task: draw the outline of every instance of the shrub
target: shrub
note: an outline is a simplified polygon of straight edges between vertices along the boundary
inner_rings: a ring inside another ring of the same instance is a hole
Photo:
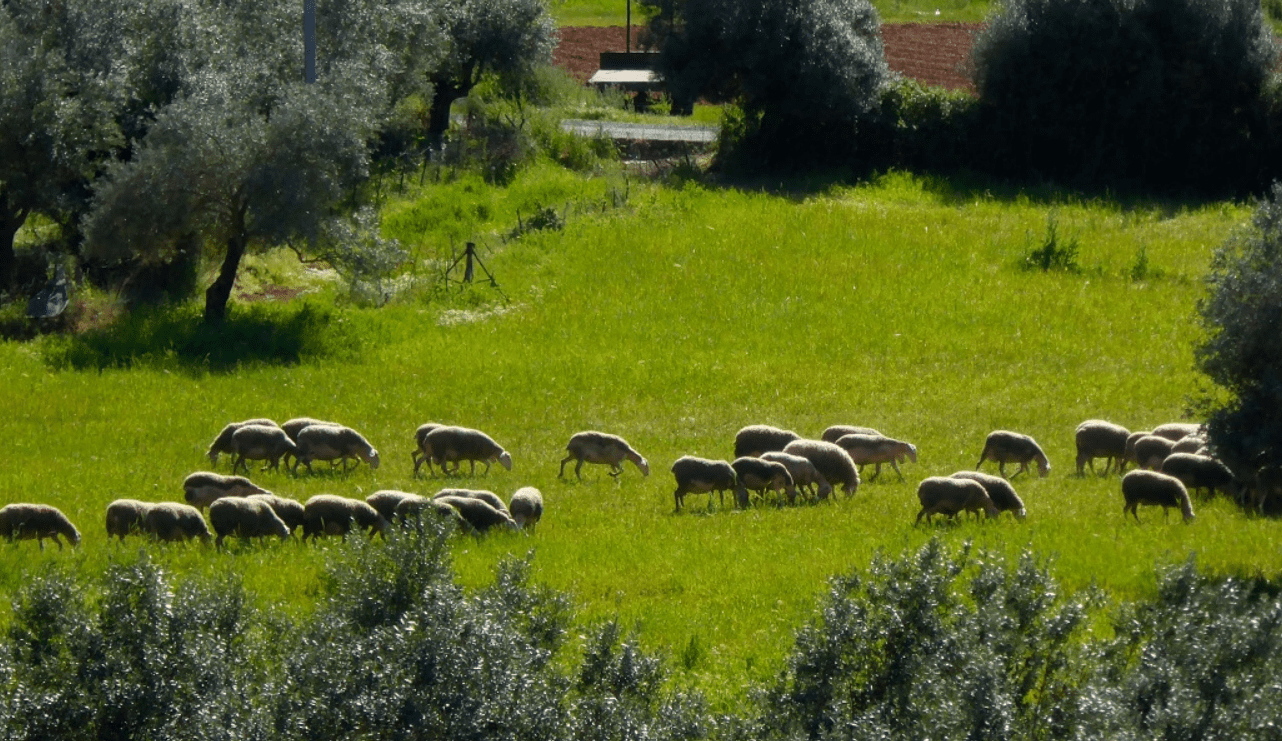
[[[976,150],[974,129],[977,106],[976,98],[965,90],[950,91],[943,88],[926,86],[914,80],[902,78],[884,87],[881,93],[879,109],[874,122],[859,131],[860,145],[874,165],[882,167],[906,168],[915,171],[953,171],[981,166],[980,155]]]
[[[1010,175],[1049,177],[1092,186],[1141,186],[1160,190],[1239,191],[1256,186],[1258,147],[1262,91],[1277,54],[1257,0],[1009,0],[976,40],[973,55],[982,121],[993,169]]]

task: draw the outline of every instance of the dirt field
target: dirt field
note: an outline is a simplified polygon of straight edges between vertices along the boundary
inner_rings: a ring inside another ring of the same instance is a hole
[[[973,87],[965,70],[973,37],[981,24],[950,23],[926,24],[885,24],[882,29],[888,65],[894,70],[929,85],[941,86],[951,89]],[[553,55],[554,63],[570,72],[577,79],[586,81],[597,68],[600,51],[624,51],[626,43],[625,28],[621,27],[568,27],[560,29],[561,39]],[[641,29],[633,29],[633,50]]]

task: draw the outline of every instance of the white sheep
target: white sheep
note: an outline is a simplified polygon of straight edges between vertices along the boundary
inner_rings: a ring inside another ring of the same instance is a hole
[[[478,460],[486,465],[483,473],[488,474],[491,462],[498,462],[507,470],[512,470],[512,460],[510,455],[489,436],[478,430],[453,426],[443,426],[430,431],[425,438],[425,442],[432,452],[432,460],[446,473],[457,473],[460,467],[459,462],[467,459],[471,464],[470,474],[475,475],[475,465]],[[455,463],[452,471],[446,468],[449,462]]]
[[[1191,453],[1206,456],[1209,444],[1207,438],[1197,434],[1186,436],[1175,442],[1171,452],[1176,453]]]
[[[1137,431],[1131,433],[1127,438],[1124,457],[1125,459],[1121,468],[1124,470],[1127,464],[1135,464],[1138,468],[1138,462],[1135,456],[1134,447],[1139,440],[1147,436],[1151,435],[1151,431]]]
[[[1095,472],[1093,460],[1097,458],[1105,458],[1107,462],[1103,474],[1107,475],[1115,462],[1119,473],[1125,470],[1126,462],[1126,444],[1131,432],[1124,427],[1104,420],[1088,420],[1081,423],[1075,430],[1075,441],[1077,453],[1076,466],[1079,477],[1084,475],[1085,468],[1088,463],[1093,473]]]
[[[848,453],[838,445],[824,441],[802,439],[791,442],[785,447],[783,452],[808,459],[832,486],[840,485],[848,497],[855,494],[860,483],[858,469]]]
[[[543,514],[544,504],[541,492],[536,488],[527,486],[519,489],[511,496],[509,503],[509,511],[514,521],[523,529],[534,529]]]
[[[251,495],[247,498],[265,501],[286,526],[291,534],[303,525],[305,518],[305,511],[303,503],[293,499],[278,496],[269,492]]]
[[[841,437],[852,434],[883,436],[881,432],[869,427],[849,425],[833,425],[824,430],[819,438],[826,442],[836,443]]]
[[[246,425],[234,431],[231,444],[232,452],[235,456],[232,469],[233,475],[242,465],[248,475],[247,460],[261,460],[269,462],[269,469],[278,470],[281,459],[297,455],[297,447],[282,428],[263,425]]]
[[[1162,506],[1164,514],[1169,520],[1169,508],[1176,507],[1181,509],[1186,525],[1195,519],[1186,487],[1179,479],[1156,471],[1138,470],[1127,473],[1122,480],[1122,490],[1125,502],[1123,513],[1131,512],[1138,524],[1137,506],[1142,505]]]
[[[44,538],[50,538],[62,549],[62,536],[74,547],[80,543],[81,537],[78,531],[68,518],[58,509],[49,505],[26,503],[13,503],[0,508],[0,535],[12,542],[16,539],[36,539],[42,551]]]
[[[182,541],[198,538],[207,543],[212,537],[208,527],[200,511],[190,505],[173,502],[154,503],[148,508],[143,521],[143,530],[160,541]]]
[[[756,493],[763,499],[766,491],[784,492],[790,505],[796,500],[796,489],[792,478],[786,467],[781,463],[760,458],[744,456],[735,460],[731,465],[735,472],[738,484],[735,490],[736,501],[739,507],[746,508],[750,505],[749,490]]]
[[[1156,470],[1160,469],[1162,462],[1173,452],[1174,444],[1169,438],[1150,434],[1142,437],[1135,441],[1133,448],[1133,452],[1137,465],[1141,468]]]
[[[1024,503],[1013,487],[1006,479],[981,472],[969,471],[960,471],[949,476],[953,478],[961,478],[976,481],[984,488],[990,499],[999,512],[1010,511],[1016,519],[1023,520],[1026,516],[1026,509]]]
[[[1205,430],[1204,426],[1198,423],[1167,423],[1155,427],[1151,434],[1157,436],[1165,438],[1173,442],[1178,441],[1186,436],[1198,434]]]
[[[1020,467],[1016,474],[1027,472],[1029,461],[1036,461],[1040,477],[1044,478],[1048,475],[1050,468],[1049,460],[1034,439],[1027,435],[1004,430],[996,430],[988,435],[979,460],[975,467],[977,471],[984,460],[991,460],[999,463],[999,471],[1005,479],[1004,465],[1008,462],[1019,463]]]
[[[397,504],[394,514],[394,521],[399,524],[403,524],[409,521],[419,520],[424,512],[429,512],[439,517],[452,519],[460,530],[464,529],[469,526],[456,509],[441,501],[417,495],[413,495],[403,499]]]
[[[304,504],[303,538],[317,538],[324,535],[334,535],[345,536],[354,527],[368,529],[371,539],[376,532],[386,535],[390,529],[390,523],[370,505],[364,501],[327,494],[318,494],[308,499]]]
[[[414,476],[417,477],[421,466],[425,461],[428,465],[429,471],[434,477],[431,460],[432,452],[426,441],[427,435],[433,430],[443,426],[434,422],[430,422],[420,425],[415,432],[415,449],[412,453],[412,459],[414,463]]]
[[[566,446],[568,454],[561,462],[559,478],[563,476],[565,465],[572,460],[577,461],[575,468],[576,477],[581,478],[581,469],[584,463],[603,464],[610,466],[609,474],[615,478],[622,473],[621,463],[625,460],[632,462],[645,476],[649,476],[649,464],[624,438],[617,435],[595,431],[583,431],[573,435]]]
[[[217,536],[215,542],[216,547],[221,547],[226,536],[235,535],[242,539],[272,537],[288,538],[291,530],[280,518],[265,500],[250,498],[223,498],[212,503],[209,508],[210,521]]]
[[[903,482],[904,478],[897,464],[907,459],[917,463],[917,450],[913,444],[880,435],[853,433],[841,437],[834,443],[846,450],[862,474],[863,467],[868,464],[875,464],[875,472],[867,481],[873,481],[878,477],[883,463],[889,463]]]
[[[108,539],[116,535],[122,542],[128,534],[142,531],[146,514],[151,504],[133,499],[119,499],[110,503],[106,509],[105,523]]]
[[[266,490],[256,485],[246,477],[238,476],[226,476],[211,472],[194,472],[184,479],[183,486],[186,502],[202,510],[216,500],[225,497],[244,497],[253,494],[266,493]]]
[[[312,471],[311,462],[315,460],[334,461],[342,461],[344,473],[348,471],[348,460],[364,461],[373,469],[378,469],[380,461],[378,451],[357,431],[348,427],[328,425],[310,425],[298,431],[296,459],[293,468],[296,474],[299,463],[305,465],[310,474]]]
[[[234,456],[234,451],[231,446],[233,433],[241,427],[249,425],[278,426],[273,420],[266,418],[256,418],[227,424],[209,446],[207,453],[212,465],[216,465],[219,455],[223,453]]]
[[[389,521],[394,521],[397,506],[406,499],[419,496],[408,492],[396,490],[379,490],[366,497],[365,501],[370,505],[382,516]]]
[[[739,430],[736,434],[734,445],[734,454],[736,458],[745,457],[756,457],[765,452],[774,451],[782,451],[791,442],[801,438],[796,432],[767,425],[749,425]]]
[[[957,514],[963,511],[977,512],[982,509],[990,519],[998,517],[1000,513],[982,485],[977,481],[966,478],[940,477],[928,477],[919,484],[917,493],[921,508],[916,518],[915,525],[920,523],[922,516],[930,523],[934,514],[940,514],[955,518]]]
[[[456,488],[444,488],[431,497],[436,500],[441,500],[447,497],[459,497],[477,499],[485,502],[498,511],[509,514],[507,506],[493,491]]]
[[[1236,500],[1242,488],[1229,468],[1223,463],[1211,457],[1190,453],[1173,453],[1163,460],[1159,469],[1163,473],[1178,478],[1185,485],[1186,489],[1195,493],[1200,489],[1208,489],[1208,495],[1213,495],[1217,489]]]
[[[343,426],[338,423],[306,417],[301,417],[288,420],[280,426],[286,433],[290,439],[297,443],[299,433],[307,427],[316,425],[331,426]]]
[[[730,463],[722,460],[711,460],[693,456],[682,456],[673,463],[671,470],[675,478],[677,487],[674,493],[675,507],[679,512],[683,505],[686,494],[719,493],[722,507],[724,504],[724,492],[735,490],[737,482],[736,474]],[[709,507],[712,502],[709,496]]]
[[[507,512],[498,510],[482,499],[462,496],[446,496],[434,500],[448,505],[458,511],[461,516],[472,530],[479,534],[483,534],[494,528],[498,527],[513,530],[519,530],[517,523]]]
[[[778,451],[769,451],[759,456],[764,460],[773,461],[783,464],[788,470],[797,489],[816,499],[821,500],[827,499],[831,495],[832,487],[811,461],[803,457]]]

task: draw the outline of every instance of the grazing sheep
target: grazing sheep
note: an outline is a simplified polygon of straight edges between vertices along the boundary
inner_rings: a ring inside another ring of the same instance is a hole
[[[1137,470],[1127,473],[1122,479],[1122,490],[1125,501],[1123,513],[1130,512],[1138,524],[1137,506],[1141,504],[1147,505],[1162,506],[1165,515],[1169,520],[1169,507],[1180,507],[1186,524],[1195,518],[1186,488],[1179,479],[1156,471]]]
[[[1155,435],[1147,435],[1134,442],[1133,453],[1138,467],[1147,469],[1156,470],[1160,469],[1162,461],[1171,454],[1175,443],[1168,438]]]
[[[348,460],[364,461],[373,469],[377,469],[380,463],[378,451],[358,432],[348,427],[328,425],[311,425],[300,430],[297,437],[297,447],[296,458],[293,469],[296,474],[299,463],[305,465],[309,473],[312,473],[311,461],[316,460],[335,461],[341,459],[344,473],[348,471]]]
[[[1204,437],[1200,435],[1189,435],[1175,442],[1175,444],[1172,449],[1172,453],[1191,453],[1205,456],[1208,449],[1208,440]]]
[[[389,521],[393,521],[397,506],[407,498],[420,496],[412,493],[396,490],[379,490],[366,497],[365,501],[370,505],[382,516]]]
[[[1026,515],[1026,509],[1022,500],[1008,481],[1001,477],[974,471],[961,471],[951,474],[950,478],[969,479],[977,482],[984,488],[990,499],[999,512],[1010,511],[1016,519],[1024,519]]]
[[[286,433],[290,439],[297,443],[299,434],[304,429],[308,427],[317,425],[326,426],[343,426],[338,423],[304,417],[290,419],[280,426]]]
[[[432,460],[446,473],[457,473],[460,467],[460,460],[468,460],[471,464],[470,474],[475,475],[475,464],[478,460],[486,465],[483,474],[487,474],[491,463],[497,461],[509,471],[512,467],[512,457],[489,436],[479,430],[450,426],[443,426],[430,431],[425,437],[425,443],[432,451]],[[446,466],[450,462],[454,462],[454,469],[450,472]]]
[[[942,514],[954,518],[963,511],[977,512],[982,509],[990,519],[998,517],[1000,513],[981,484],[977,481],[966,478],[938,477],[929,477],[920,482],[917,493],[921,506],[914,525],[919,524],[924,515],[929,524],[935,514]]]
[[[269,467],[274,470],[279,470],[280,459],[298,455],[298,448],[282,428],[263,425],[247,425],[233,431],[231,448],[235,457],[232,469],[233,475],[242,465],[248,475],[247,460],[262,460],[269,461]]]
[[[1151,435],[1151,431],[1137,431],[1130,434],[1127,439],[1126,443],[1124,461],[1122,468],[1124,470],[1127,464],[1135,464],[1138,468],[1138,462],[1135,456],[1134,447],[1139,440],[1147,436]]]
[[[458,511],[444,502],[430,498],[417,495],[412,495],[402,500],[397,506],[394,515],[394,521],[400,525],[412,520],[419,520],[424,512],[429,512],[443,519],[451,519],[460,530],[466,528],[467,524]]]
[[[199,537],[202,540],[208,542],[212,536],[201,512],[194,507],[186,504],[171,502],[163,502],[150,505],[144,517],[143,530],[157,539],[163,541],[184,541]]]
[[[48,505],[25,503],[13,503],[0,508],[0,534],[12,542],[16,539],[36,539],[42,551],[44,538],[51,538],[62,550],[62,541],[59,536],[65,537],[72,546],[77,546],[80,542],[80,534],[67,517],[58,509]]]
[[[1040,477],[1044,478],[1048,475],[1050,468],[1049,461],[1040,447],[1032,437],[1018,433],[998,429],[988,435],[975,470],[986,460],[998,461],[1000,474],[1006,479],[1004,468],[1006,462],[1019,463],[1020,467],[1016,474],[1027,472],[1029,461],[1037,461]]]
[[[577,461],[575,468],[576,477],[581,478],[581,468],[584,463],[604,464],[610,466],[610,475],[617,478],[622,472],[621,463],[625,460],[632,462],[645,476],[649,476],[649,466],[647,461],[620,436],[596,431],[585,431],[574,434],[566,445],[568,455],[562,460],[558,477],[563,477],[565,464],[573,460]]]
[[[917,451],[915,445],[883,436],[854,433],[840,437],[835,443],[847,451],[861,472],[866,464],[875,464],[875,471],[869,481],[875,480],[879,475],[883,463],[889,463],[899,476],[900,480],[904,480],[902,473],[898,468],[897,462],[902,462],[907,459],[917,463]]]
[[[745,508],[750,505],[749,490],[764,498],[766,490],[782,491],[786,494],[788,503],[792,504],[796,498],[796,491],[792,477],[784,464],[755,457],[741,457],[732,462],[731,466],[735,472],[738,484],[735,490],[735,498],[739,507]]]
[[[212,465],[216,465],[218,457],[222,452],[234,456],[234,451],[232,447],[232,435],[239,428],[249,425],[259,425],[273,427],[278,425],[272,420],[265,418],[256,418],[227,424],[209,446],[207,453]]]
[[[1153,430],[1151,434],[1175,442],[1187,436],[1197,434],[1204,430],[1203,425],[1196,423],[1168,423],[1160,425]]]
[[[1187,489],[1195,493],[1200,489],[1207,489],[1208,496],[1214,494],[1217,489],[1236,500],[1241,488],[1231,471],[1226,465],[1216,459],[1191,453],[1172,453],[1161,462],[1160,472],[1180,479]]]
[[[1272,495],[1282,495],[1282,467],[1274,465],[1266,465],[1255,472],[1250,494],[1251,498],[1251,505],[1257,513],[1264,514],[1267,501]]]
[[[492,507],[501,512],[508,513],[507,505],[493,492],[486,490],[479,490],[455,488],[447,488],[437,492],[432,498],[438,500],[448,497],[460,497],[476,499],[484,501]]]
[[[286,526],[291,534],[297,529],[303,525],[305,518],[305,511],[303,503],[296,500],[278,496],[269,492],[251,495],[250,499],[265,501]]]
[[[736,473],[730,463],[722,460],[712,460],[691,456],[681,456],[670,468],[676,480],[677,487],[674,493],[675,507],[677,511],[681,510],[685,495],[717,492],[720,496],[721,505],[724,506],[724,494],[726,490],[734,492],[737,482]]]
[[[112,536],[117,536],[122,541],[128,535],[142,530],[146,514],[151,504],[133,499],[121,499],[111,502],[106,508],[106,531],[109,540]]]
[[[763,452],[776,451],[781,451],[791,442],[801,438],[798,434],[790,430],[786,430],[766,425],[750,425],[739,430],[736,434],[734,445],[734,453],[736,458],[743,457],[759,457]]]
[[[434,500],[446,504],[458,511],[470,528],[479,534],[483,534],[496,527],[501,527],[513,530],[520,529],[516,522],[507,512],[496,509],[487,502],[477,498],[458,496],[448,496]]]
[[[830,442],[803,439],[791,442],[784,448],[783,452],[808,459],[832,486],[840,485],[848,497],[855,494],[860,483],[858,469],[848,453],[840,446]]]
[[[826,442],[836,443],[842,437],[853,434],[882,436],[882,433],[872,428],[859,426],[847,425],[833,425],[824,430],[821,435],[820,439]]]
[[[1130,432],[1122,426],[1102,420],[1088,420],[1083,422],[1075,430],[1075,440],[1077,452],[1076,466],[1079,477],[1084,475],[1085,466],[1089,464],[1093,473],[1095,472],[1093,460],[1097,458],[1105,458],[1107,462],[1103,475],[1107,475],[1116,462],[1119,473],[1124,470],[1126,463],[1126,445]]]
[[[243,497],[267,492],[266,490],[256,485],[246,477],[238,476],[227,476],[210,472],[195,472],[185,478],[183,484],[186,503],[202,510],[216,500],[225,497]]]
[[[304,504],[303,538],[317,538],[323,535],[334,535],[345,536],[355,526],[369,530],[371,539],[376,532],[386,535],[390,528],[390,522],[365,501],[326,494],[319,494],[308,499]]]
[[[243,539],[268,537],[273,536],[287,539],[290,535],[290,529],[281,519],[267,502],[256,498],[224,498],[210,504],[210,521],[217,536],[215,542],[216,547],[221,548],[224,538],[229,535],[235,535]]]
[[[521,529],[533,529],[541,518],[544,507],[543,498],[540,491],[536,488],[527,486],[519,489],[513,493],[509,503],[509,511],[513,519]]]
[[[443,426],[438,423],[431,422],[420,425],[415,432],[416,449],[411,453],[414,464],[414,476],[417,477],[421,466],[425,461],[428,465],[430,473],[435,476],[431,462],[432,452],[426,441],[427,435],[433,430]]]
[[[759,456],[764,460],[773,461],[783,464],[788,470],[797,489],[816,499],[826,499],[831,495],[832,487],[811,461],[803,457],[776,451],[769,451]]]

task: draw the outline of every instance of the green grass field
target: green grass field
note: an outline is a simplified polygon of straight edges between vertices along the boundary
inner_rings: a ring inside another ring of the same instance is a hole
[[[1245,517],[1224,501],[1195,502],[1199,519],[1191,526],[1142,510],[1143,525],[1123,520],[1118,479],[1074,476],[1072,430],[1084,419],[1102,417],[1139,430],[1179,418],[1205,385],[1192,368],[1201,280],[1213,249],[1249,220],[1249,207],[1230,203],[1184,207],[1080,200],[1051,193],[1003,194],[895,173],[870,183],[779,195],[695,186],[658,187],[614,173],[587,178],[540,165],[501,191],[467,179],[397,196],[385,205],[385,229],[414,252],[416,275],[437,273],[453,245],[473,238],[509,301],[483,285],[461,292],[408,291],[380,309],[332,308],[325,292],[289,305],[232,308],[243,351],[287,345],[286,329],[304,301],[322,315],[296,362],[248,361],[229,373],[161,338],[115,341],[131,367],[51,368],[45,357],[87,357],[86,344],[0,344],[0,409],[5,441],[0,483],[6,501],[42,501],[58,506],[80,526],[85,539],[77,551],[0,544],[0,591],[7,595],[42,562],[67,561],[92,572],[145,546],[173,571],[239,570],[261,602],[295,614],[308,611],[335,543],[213,548],[106,542],[102,510],[115,497],[180,500],[183,476],[208,466],[204,450],[225,422],[244,418],[310,416],[338,420],[363,431],[383,454],[380,469],[307,476],[254,472],[256,482],[298,500],[323,491],[361,497],[383,487],[430,493],[448,482],[410,477],[413,429],[429,420],[485,429],[511,452],[516,466],[462,482],[508,494],[524,484],[541,488],[549,509],[536,534],[458,540],[455,557],[461,582],[485,584],[499,558],[532,553],[536,579],[570,593],[586,622],[615,615],[639,625],[644,641],[672,657],[678,681],[702,689],[719,708],[738,707],[747,684],[772,676],[831,575],[864,565],[878,551],[898,553],[936,536],[1009,554],[1032,547],[1068,590],[1098,584],[1117,598],[1147,594],[1155,566],[1193,555],[1216,572],[1276,577],[1282,569],[1278,522]],[[729,459],[736,429],[760,421],[814,436],[833,423],[865,424],[918,445],[920,461],[862,486],[855,497],[811,507],[733,511],[694,495],[674,514],[670,464],[683,453]],[[975,466],[985,434],[1000,427],[1032,434],[1054,465],[1048,479],[1017,478],[1029,519],[914,527],[917,480]],[[616,482],[600,466],[586,466],[583,481],[556,477],[566,439],[583,428],[619,433],[647,456],[653,473],[645,479],[630,465]],[[1022,270],[1025,252],[1039,245],[1052,214],[1062,238],[1077,239],[1079,273]],[[505,244],[498,236],[543,206],[565,214],[565,230],[536,232]],[[270,276],[280,257],[258,261],[246,278]],[[176,324],[199,336],[194,306]]]
[[[883,22],[903,23],[910,22],[976,22],[984,20],[996,6],[989,0],[874,0],[873,5],[877,10]],[[552,4],[552,12],[560,26],[624,26],[627,16],[627,0],[562,0]],[[632,16],[634,24],[640,24],[641,6],[635,0],[632,4]]]

